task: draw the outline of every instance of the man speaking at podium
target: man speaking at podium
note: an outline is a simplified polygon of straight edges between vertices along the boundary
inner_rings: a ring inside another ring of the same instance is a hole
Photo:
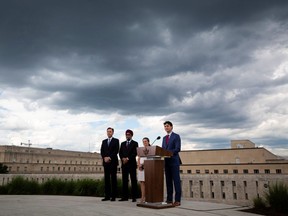
[[[163,137],[162,144],[162,148],[172,152],[173,154],[174,155],[169,158],[165,158],[165,173],[166,183],[167,197],[166,201],[167,203],[171,203],[175,206],[180,206],[181,204],[181,192],[180,171],[180,158],[178,153],[180,152],[181,148],[181,139],[179,135],[173,132],[172,133],[173,128],[173,124],[169,121],[165,121],[164,124],[164,128],[167,133],[167,135]],[[174,204],[173,201],[173,184],[174,182],[175,194],[175,199]]]

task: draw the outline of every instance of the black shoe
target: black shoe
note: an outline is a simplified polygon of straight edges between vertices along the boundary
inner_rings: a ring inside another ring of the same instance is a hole
[[[124,198],[122,198],[118,201],[128,201],[128,199]]]
[[[167,205],[168,204],[172,204],[174,202],[172,201],[166,200]]]
[[[110,200],[110,198],[104,198],[100,201],[106,201]]]
[[[115,201],[115,198],[111,198],[110,202],[111,201]]]

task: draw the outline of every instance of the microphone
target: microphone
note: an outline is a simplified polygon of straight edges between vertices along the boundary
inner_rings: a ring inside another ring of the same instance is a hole
[[[161,139],[161,137],[159,136],[152,142],[151,146],[156,142],[154,141]]]

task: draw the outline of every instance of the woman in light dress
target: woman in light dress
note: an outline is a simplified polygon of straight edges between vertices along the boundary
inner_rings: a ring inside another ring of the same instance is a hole
[[[145,202],[145,184],[144,167],[144,161],[145,159],[146,161],[147,157],[138,157],[138,171],[137,169],[138,175],[138,181],[140,182],[141,192],[141,202]],[[144,148],[145,147],[146,147],[150,146],[150,142],[149,138],[145,137],[142,140]]]

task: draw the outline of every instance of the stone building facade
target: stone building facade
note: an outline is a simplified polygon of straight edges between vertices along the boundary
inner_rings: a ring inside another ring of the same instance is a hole
[[[266,149],[262,148],[256,147],[254,143],[248,140],[231,140],[231,149],[191,150],[179,152],[182,162],[180,169],[182,189],[182,198],[194,201],[201,201],[218,202],[237,205],[251,205],[255,197],[263,197],[268,190],[268,186],[278,182],[282,182],[288,185],[288,160],[275,155]],[[66,180],[74,180],[86,178],[98,179],[103,177],[102,159],[99,153],[89,153],[59,150],[12,146],[0,146],[0,162],[9,167],[9,174],[0,174],[0,185],[4,185],[13,179],[16,175],[21,175],[28,179],[37,181],[40,183],[50,179],[55,178]],[[117,178],[121,178],[120,173]],[[121,171],[119,166],[119,172]]]
[[[0,147],[0,162],[8,166],[9,173],[14,174],[56,174],[95,173],[103,173],[102,160],[100,153],[69,151],[48,148],[37,148],[17,146],[12,145],[12,146],[5,145]]]

